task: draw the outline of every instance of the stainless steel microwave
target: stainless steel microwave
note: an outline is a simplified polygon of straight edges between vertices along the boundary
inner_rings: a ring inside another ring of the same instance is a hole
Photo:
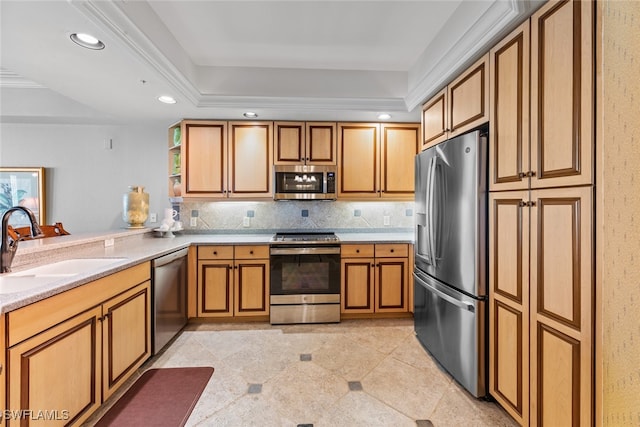
[[[333,200],[337,198],[336,183],[337,174],[335,166],[285,165],[274,165],[275,180],[274,200],[312,200],[316,199]]]

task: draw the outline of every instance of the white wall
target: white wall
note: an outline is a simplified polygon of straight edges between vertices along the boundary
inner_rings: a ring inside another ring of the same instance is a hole
[[[71,233],[102,231],[127,227],[122,218],[122,197],[130,185],[143,185],[150,196],[150,212],[161,212],[169,206],[167,184],[167,125],[123,126],[61,124],[24,124],[2,123],[0,127],[0,167],[45,167],[46,189],[46,222],[50,224],[60,220]],[[105,149],[105,141],[113,140],[113,149]]]

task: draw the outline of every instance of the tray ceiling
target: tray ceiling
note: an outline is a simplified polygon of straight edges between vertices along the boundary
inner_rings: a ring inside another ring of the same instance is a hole
[[[420,104],[513,27],[529,16],[540,3],[513,0],[377,1],[108,1],[80,0],[20,1],[0,1],[0,60],[1,120],[6,121],[85,121],[90,122],[161,121],[168,122],[186,118],[240,119],[242,111],[255,110],[261,119],[324,120],[374,120],[377,112],[388,111],[396,121],[419,121]],[[69,41],[72,32],[90,32],[107,44],[103,51],[83,50]],[[157,102],[158,95],[174,95],[178,104],[168,106]]]

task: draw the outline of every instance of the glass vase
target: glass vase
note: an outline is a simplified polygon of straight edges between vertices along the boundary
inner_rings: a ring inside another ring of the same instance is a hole
[[[123,220],[128,223],[128,228],[143,228],[144,224],[148,217],[149,209],[149,194],[144,192],[144,187],[140,186],[129,186],[129,192],[124,194],[123,199]]]

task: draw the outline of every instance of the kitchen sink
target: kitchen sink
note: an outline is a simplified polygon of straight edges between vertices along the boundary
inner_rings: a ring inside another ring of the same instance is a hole
[[[76,258],[48,264],[22,271],[0,275],[0,294],[20,292],[57,281],[92,271],[125,260],[125,258]]]

